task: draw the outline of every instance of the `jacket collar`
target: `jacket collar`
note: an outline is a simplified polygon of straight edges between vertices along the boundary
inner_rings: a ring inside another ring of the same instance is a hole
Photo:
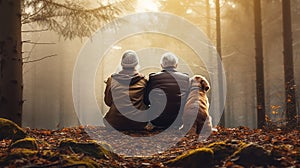
[[[167,67],[163,69],[162,72],[177,72],[176,68],[174,67]]]
[[[130,75],[134,75],[138,74],[138,71],[134,69],[123,69],[118,73],[121,74]]]

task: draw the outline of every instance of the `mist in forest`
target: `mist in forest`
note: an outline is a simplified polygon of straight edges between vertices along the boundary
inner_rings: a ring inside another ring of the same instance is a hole
[[[65,40],[53,32],[48,31],[23,33],[23,40],[31,40],[38,44],[23,44],[24,70],[24,86],[23,127],[55,129],[74,126],[81,124],[75,111],[72,94],[72,83],[75,64],[81,49],[87,41],[92,40],[87,38],[70,40]],[[246,126],[255,129],[257,124],[256,103],[255,49],[254,36],[254,26],[253,1],[229,0],[231,1],[221,1],[221,15],[222,59],[226,75],[227,87],[225,110],[225,123],[226,127]],[[201,74],[213,83],[209,77],[209,73],[204,64],[191,47],[178,39],[166,35],[146,32],[144,33],[130,36],[117,42],[107,50],[98,67],[95,80],[95,94],[99,110],[103,115],[108,108],[103,101],[105,85],[104,81],[113,73],[118,71],[122,53],[128,49],[136,50],[139,56],[141,66],[140,70],[146,77],[150,73],[160,71],[159,59],[164,52],[171,51],[179,57],[179,65],[178,70],[190,75]],[[283,52],[281,0],[263,0],[262,6],[263,48],[264,59],[265,87],[266,115],[269,120],[278,124],[284,124],[285,110],[284,72],[283,65]],[[151,11],[158,12],[167,12],[184,18],[205,32],[215,46],[216,45],[215,8],[213,1],[209,1],[209,11],[205,0],[176,1],[172,0],[138,0],[134,5],[137,12]],[[300,106],[300,68],[297,64],[300,60],[300,0],[292,0],[292,13],[294,52],[294,64],[298,115]],[[23,25],[23,30],[39,30],[37,25]],[[46,57],[36,62],[28,61]],[[211,94],[208,99],[212,100]]]

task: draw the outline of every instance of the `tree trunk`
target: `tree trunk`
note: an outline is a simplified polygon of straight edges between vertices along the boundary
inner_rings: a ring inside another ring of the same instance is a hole
[[[207,31],[207,35],[209,38],[210,40],[211,36],[211,12],[210,7],[211,9],[209,0],[206,0],[206,13],[207,21],[206,19],[207,28],[206,26]],[[209,50],[211,48],[209,45]]]
[[[297,113],[296,109],[295,88],[294,73],[293,54],[292,33],[291,13],[291,9],[290,0],[282,0],[282,6],[283,28],[283,33],[284,53],[283,51],[284,57],[284,64],[285,86],[285,94],[286,100],[285,98],[286,106],[286,114],[288,123],[287,127],[294,128],[297,124]]]
[[[256,80],[257,100],[257,126],[258,128],[262,128],[265,124],[265,103],[264,82],[264,71],[263,52],[263,48],[262,29],[261,8],[261,1],[259,0],[254,0],[254,11],[255,31],[255,42],[256,50],[255,48],[256,54]]]
[[[220,7],[220,0],[216,0],[215,2],[216,6],[216,39],[217,43],[216,47],[219,54],[221,60],[222,60],[221,45],[221,24]],[[224,101],[224,97],[223,92],[224,94],[223,82],[223,78],[222,74],[223,72],[220,66],[218,66],[218,71],[219,79],[218,83],[219,87],[219,99],[220,103],[219,110],[223,111],[222,112],[222,115],[220,120],[219,125],[224,127],[225,125],[225,111],[223,108],[223,102],[220,101]]]
[[[15,122],[19,125],[21,125],[22,113],[22,106],[23,102],[22,97],[22,66],[21,27],[21,0],[0,0],[0,24],[1,22],[0,31],[0,117],[6,118],[11,120]]]

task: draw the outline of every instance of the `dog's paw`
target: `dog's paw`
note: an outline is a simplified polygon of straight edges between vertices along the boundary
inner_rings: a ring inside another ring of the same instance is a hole
[[[212,128],[211,131],[214,132],[218,132],[218,129],[216,128]]]

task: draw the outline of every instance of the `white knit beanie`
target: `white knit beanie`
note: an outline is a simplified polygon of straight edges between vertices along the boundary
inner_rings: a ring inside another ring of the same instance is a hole
[[[122,58],[121,62],[121,66],[124,68],[135,68],[138,64],[139,62],[136,52],[131,50],[128,50],[124,52]]]

